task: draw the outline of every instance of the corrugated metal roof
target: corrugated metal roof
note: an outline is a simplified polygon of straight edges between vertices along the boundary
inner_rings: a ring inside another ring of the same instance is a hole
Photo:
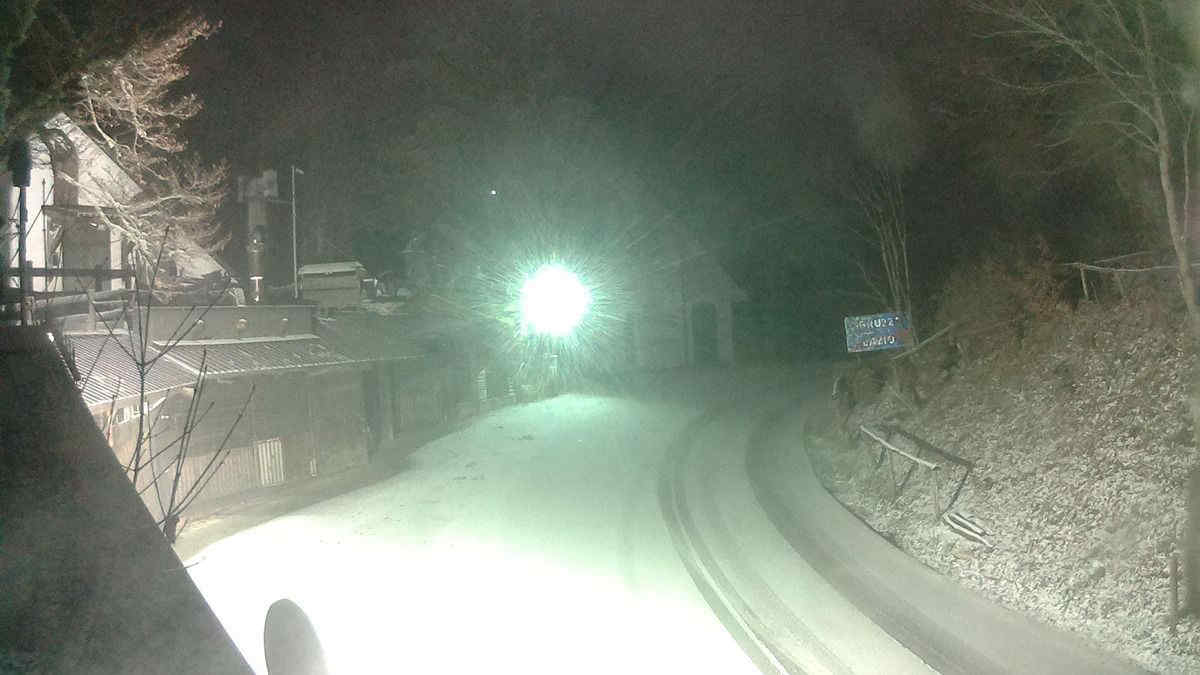
[[[410,334],[408,322],[404,319],[367,314],[341,314],[334,318],[320,318],[318,322],[318,334],[335,349],[358,361],[384,361],[420,358],[429,355],[429,350],[421,340],[415,339]]]
[[[139,397],[139,376],[135,361],[129,355],[141,355],[135,342],[132,349],[129,334],[125,333],[114,334],[67,334],[67,339],[74,350],[76,368],[81,378],[82,396],[89,409],[111,403],[114,396],[120,401]],[[164,358],[151,363],[146,374],[145,394],[152,394],[192,385],[195,381],[195,374]],[[160,353],[152,348],[147,348],[146,361],[152,361]]]
[[[306,334],[284,337],[181,341],[175,344],[151,366],[147,374],[145,393],[152,394],[193,385],[203,362],[210,376],[247,375],[310,368],[353,365],[371,362],[422,358],[430,352],[419,340],[406,338],[398,320],[381,317],[353,317],[320,322],[320,335]],[[75,350],[76,366],[82,378],[83,397],[89,408],[109,404],[115,394],[120,401],[136,398],[139,392],[137,367],[125,350],[133,351],[128,333],[90,334],[74,333],[67,336]],[[160,355],[166,345],[155,343],[148,348],[147,361]]]
[[[258,373],[318,367],[353,365],[357,360],[336,350],[320,338],[310,336],[296,338],[261,339],[206,341],[191,341],[177,344],[169,350],[165,358],[193,373],[198,373],[203,360],[209,375],[215,376]]]

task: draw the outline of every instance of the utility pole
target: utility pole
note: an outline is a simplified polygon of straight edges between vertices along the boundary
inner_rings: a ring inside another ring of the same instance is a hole
[[[23,185],[19,187],[18,253],[18,260],[20,276],[21,316],[21,326],[29,326],[33,325],[32,316],[31,279],[29,273],[29,265],[27,259],[27,252],[26,235],[28,215],[27,206],[27,187]]]
[[[298,301],[299,297],[298,274],[297,240],[296,209],[296,174],[303,175],[305,174],[293,164],[291,167],[291,209],[292,231],[293,267],[293,293],[294,299]]]
[[[24,140],[17,140],[10,145],[7,167],[10,172],[12,185],[19,188],[18,253],[19,286],[21,309],[21,326],[33,326],[32,311],[32,280],[27,260],[26,243],[26,235],[28,215],[27,208],[27,189],[31,183],[32,160],[28,142]]]

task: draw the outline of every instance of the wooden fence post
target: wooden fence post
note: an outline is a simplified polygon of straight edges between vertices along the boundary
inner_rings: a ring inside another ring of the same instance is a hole
[[[1171,551],[1169,559],[1169,614],[1168,618],[1170,635],[1174,636],[1176,632],[1176,624],[1178,620],[1179,613],[1178,590],[1179,581],[1178,566],[1178,559],[1175,551]]]
[[[930,473],[933,484],[933,500],[934,522],[936,523],[939,519],[941,515],[940,502],[940,472],[934,468]]]

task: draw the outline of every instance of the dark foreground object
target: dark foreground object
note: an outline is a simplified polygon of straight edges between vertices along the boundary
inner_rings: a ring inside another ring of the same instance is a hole
[[[286,598],[272,604],[268,611],[264,628],[264,646],[268,675],[327,675],[323,652],[314,628],[307,616],[297,604]]]
[[[0,669],[46,673],[223,673],[251,672],[139,499],[80,399],[66,364],[42,330],[0,327]]]

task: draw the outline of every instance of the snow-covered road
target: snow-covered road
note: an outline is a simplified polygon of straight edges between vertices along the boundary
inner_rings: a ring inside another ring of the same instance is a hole
[[[333,673],[591,672],[685,673],[929,673],[928,662],[945,673],[1133,672],[1137,669],[1071,636],[988,602],[890,547],[832,499],[813,476],[803,446],[804,413],[820,410],[804,376],[756,373],[700,376],[670,396],[631,398],[571,395],[494,412],[412,454],[410,466],[394,477],[236,534],[205,549],[190,561],[190,573],[251,665],[264,674],[263,625],[270,604],[285,597],[299,604],[312,619]]]
[[[256,671],[265,672],[262,641],[264,616],[272,601],[290,597],[311,616],[334,673],[403,672],[754,672],[757,668],[704,600],[676,550],[658,502],[659,476],[666,454],[698,412],[696,407],[592,396],[567,396],[499,411],[414,453],[411,468],[388,480],[264,524],[214,544],[189,561],[192,576]]]

